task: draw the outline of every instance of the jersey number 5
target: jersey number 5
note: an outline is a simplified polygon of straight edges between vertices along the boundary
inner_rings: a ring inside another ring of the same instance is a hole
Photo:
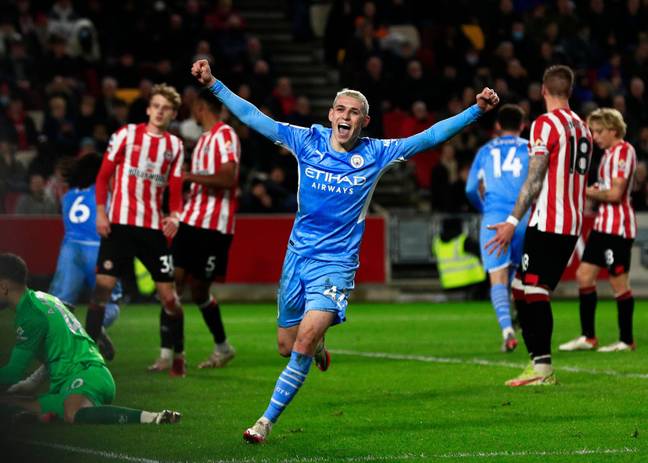
[[[502,172],[512,172],[513,177],[520,177],[522,166],[520,159],[515,156],[516,152],[516,147],[511,147],[508,151],[503,163],[501,163],[501,150],[498,148],[491,149],[490,153],[493,158],[493,175],[497,178],[501,177]]]

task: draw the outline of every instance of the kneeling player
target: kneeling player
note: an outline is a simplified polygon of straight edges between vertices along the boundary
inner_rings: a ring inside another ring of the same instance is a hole
[[[152,424],[175,423],[180,419],[180,413],[171,411],[151,412],[109,405],[115,396],[115,382],[95,344],[78,321],[59,299],[46,293],[30,290],[27,286],[27,267],[22,259],[12,254],[0,254],[0,306],[8,306],[16,311],[15,323],[17,339],[8,364],[0,368],[0,384],[13,384],[19,381],[32,360],[37,357],[48,369],[50,380],[50,390],[35,400],[15,399],[4,399],[0,411],[10,415],[29,413],[48,420],[57,417],[68,423],[109,424],[148,423]]]
[[[611,285],[617,302],[620,337],[619,341],[598,349],[599,352],[631,351],[635,349],[632,324],[634,300],[629,284],[629,276],[632,243],[636,235],[636,219],[630,196],[636,165],[636,155],[633,146],[624,140],[626,125],[621,114],[616,109],[602,108],[593,112],[587,120],[595,142],[605,151],[599,167],[597,184],[586,189],[586,196],[600,202],[593,230],[590,235],[577,274],[579,286],[581,336],[559,346],[560,351],[591,350],[597,346],[594,323],[597,299],[596,290],[596,278],[601,268],[605,267],[608,271]]]

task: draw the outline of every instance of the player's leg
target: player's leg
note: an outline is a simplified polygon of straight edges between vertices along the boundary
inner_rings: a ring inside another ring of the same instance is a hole
[[[510,313],[509,282],[509,269],[511,262],[511,249],[513,245],[500,254],[490,254],[485,250],[484,246],[495,234],[494,230],[489,230],[486,225],[490,224],[502,222],[506,217],[496,214],[487,214],[482,218],[480,232],[480,245],[483,266],[485,271],[488,273],[490,282],[490,298],[502,335],[503,342],[502,351],[507,352],[513,351],[517,345],[517,342],[512,324]]]
[[[581,336],[559,345],[559,350],[564,351],[590,350],[595,348],[597,344],[595,332],[595,314],[597,302],[596,278],[600,270],[599,266],[585,260],[588,255],[588,249],[592,249],[589,243],[586,250],[576,272],[576,277],[579,288],[579,310],[581,330]]]
[[[149,371],[162,371],[170,369],[171,376],[184,376],[186,372],[184,358],[184,314],[174,285],[174,266],[171,251],[168,247],[166,239],[160,230],[138,228],[134,235],[137,248],[135,256],[139,259],[149,272],[155,284],[158,297],[161,304],[160,317],[160,356],[153,364],[148,367]]]
[[[79,244],[70,242],[66,242],[62,244],[57,263],[55,274],[49,289],[49,293],[55,296],[65,303],[71,305],[75,305],[84,282],[84,272],[82,250]]]
[[[80,266],[83,272],[83,284],[93,292],[96,285],[96,272],[99,250],[99,246],[84,245],[80,245],[80,256],[81,262]],[[117,281],[111,293],[109,302],[105,306],[105,310],[102,332],[106,337],[105,329],[112,325],[117,318],[120,310],[118,303],[122,296],[122,290],[121,283]]]
[[[273,425],[298,392],[307,377],[317,345],[330,325],[335,321],[337,314],[333,312],[310,310],[306,314],[299,326],[296,339],[289,363],[279,376],[268,407],[260,419],[250,428],[245,431],[244,437],[248,442],[257,443],[263,442],[267,437]]]
[[[599,352],[607,352],[630,351],[636,348],[633,335],[633,323],[634,299],[629,282],[629,274],[631,259],[631,253],[633,240],[626,239],[615,236],[610,239],[610,247],[607,251],[606,262],[609,275],[609,280],[612,287],[617,305],[618,324],[620,337],[618,342],[600,348]]]

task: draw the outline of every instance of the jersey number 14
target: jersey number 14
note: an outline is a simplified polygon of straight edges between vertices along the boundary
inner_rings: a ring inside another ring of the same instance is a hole
[[[519,177],[522,170],[522,164],[519,158],[515,155],[517,150],[516,147],[511,147],[508,151],[503,163],[501,161],[501,150],[498,148],[491,149],[490,153],[493,159],[493,175],[497,178],[501,177],[502,172],[511,172],[514,177]]]

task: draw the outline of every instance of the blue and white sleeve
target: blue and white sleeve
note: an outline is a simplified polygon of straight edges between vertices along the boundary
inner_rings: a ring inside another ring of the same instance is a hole
[[[480,213],[483,212],[483,202],[479,190],[479,184],[483,177],[483,170],[481,166],[481,150],[479,150],[473,161],[466,183],[466,194],[467,198],[470,202]]]
[[[263,113],[254,105],[237,95],[221,82],[218,79],[209,89],[235,116],[245,124],[270,140],[274,143],[284,145],[292,151],[297,153],[299,142],[304,136],[304,129],[293,127],[288,124],[277,122]]]
[[[476,104],[456,115],[441,121],[433,125],[429,128],[419,133],[406,138],[395,140],[388,145],[386,156],[388,163],[398,160],[403,161],[408,159],[418,153],[432,148],[443,143],[477,120],[484,113]]]

